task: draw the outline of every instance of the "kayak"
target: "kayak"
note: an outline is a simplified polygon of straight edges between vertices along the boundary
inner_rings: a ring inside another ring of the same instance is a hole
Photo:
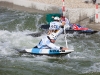
[[[54,56],[62,55],[66,55],[74,51],[75,50],[60,50],[48,49],[42,49],[36,48],[32,48],[30,49],[26,49],[19,52],[22,53],[28,53],[36,55],[47,55],[51,56],[56,55]]]
[[[84,27],[78,24],[71,24],[70,22],[69,27],[70,25],[70,29],[66,29],[66,33],[70,33],[71,34],[75,33],[82,34],[87,34],[85,35],[94,34],[98,32],[98,31],[90,29],[86,27]],[[61,14],[59,13],[51,13],[53,14],[49,13],[51,14],[47,14],[46,17],[47,24],[42,25],[41,24],[40,29],[44,30],[44,32],[48,30],[49,30],[50,22],[54,21],[55,20],[51,17],[58,17],[56,16],[61,17]],[[63,31],[63,33],[64,33],[64,32]]]
[[[84,34],[89,35],[97,33],[98,31],[90,29],[86,27],[84,27],[78,24],[69,24],[70,28],[65,30],[66,32],[67,33],[72,34],[76,33],[80,34]],[[42,30],[42,31],[34,33],[27,34],[27,35],[35,37],[41,36],[43,34],[48,32],[46,31],[48,31],[50,26],[50,22],[54,21],[54,19],[52,17],[58,16],[59,17],[62,15],[58,13],[53,13],[51,14],[47,14],[46,17],[46,21],[47,23],[42,25],[41,24],[39,28]],[[64,32],[61,33],[64,34]]]
[[[70,29],[66,29],[66,33],[70,33],[71,34],[75,33],[82,34],[86,34],[86,35],[98,33],[96,32],[99,32],[88,28],[86,28],[76,24],[72,24]],[[45,31],[48,30],[50,25],[48,24],[44,25],[40,25],[42,26],[40,28]],[[64,33],[65,32],[61,33],[64,34]]]

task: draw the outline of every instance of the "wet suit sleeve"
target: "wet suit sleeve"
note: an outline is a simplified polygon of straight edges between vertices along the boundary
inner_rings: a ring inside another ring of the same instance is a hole
[[[60,48],[61,47],[54,45],[56,44],[50,43],[48,43],[48,47],[51,47],[49,48],[59,50]]]

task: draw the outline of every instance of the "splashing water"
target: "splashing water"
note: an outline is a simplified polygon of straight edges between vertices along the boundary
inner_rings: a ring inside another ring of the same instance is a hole
[[[44,23],[43,19],[45,15],[41,14],[35,14],[23,12],[9,10],[7,9],[2,9],[1,8],[2,12],[0,11],[0,50],[0,74],[3,75],[28,75],[26,74],[33,75],[72,75],[76,75],[80,74],[85,75],[96,75],[100,74],[100,68],[99,70],[100,60],[100,41],[99,43],[100,37],[100,32],[96,34],[92,35],[87,35],[77,36],[69,35],[69,37],[67,37],[68,41],[68,44],[69,48],[76,50],[70,54],[70,58],[66,57],[68,56],[62,57],[58,57],[60,58],[55,57],[41,56],[27,55],[20,55],[14,48],[24,49],[27,48],[31,48],[38,44],[38,43],[45,34],[41,35],[43,36],[36,37],[28,36],[26,35],[37,31],[39,31],[39,24]],[[57,39],[57,40],[56,44],[62,46],[66,46],[63,34]]]

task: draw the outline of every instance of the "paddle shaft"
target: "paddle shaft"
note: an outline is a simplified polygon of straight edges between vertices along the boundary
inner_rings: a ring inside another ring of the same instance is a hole
[[[65,36],[66,47],[68,48],[67,38],[66,29],[64,25],[64,36],[65,34],[64,38]]]
[[[66,1],[62,0],[63,5],[62,6],[62,11],[64,18],[65,16],[65,2]],[[67,39],[66,32],[66,28],[64,24],[64,36],[65,34],[64,38],[65,37],[66,46],[68,49]]]

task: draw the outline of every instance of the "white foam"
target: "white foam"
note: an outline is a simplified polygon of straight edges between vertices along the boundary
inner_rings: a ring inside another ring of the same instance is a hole
[[[35,46],[39,41],[41,39],[37,38],[37,40],[35,36],[35,38],[31,36],[29,36],[25,35],[29,33],[32,31],[27,31],[19,32],[21,31],[17,32],[11,32],[4,30],[0,30],[0,34],[1,32],[0,37],[1,35],[0,40],[0,50],[1,50],[0,54],[9,54],[10,51],[12,53],[13,52],[12,49],[15,48],[31,48]]]

